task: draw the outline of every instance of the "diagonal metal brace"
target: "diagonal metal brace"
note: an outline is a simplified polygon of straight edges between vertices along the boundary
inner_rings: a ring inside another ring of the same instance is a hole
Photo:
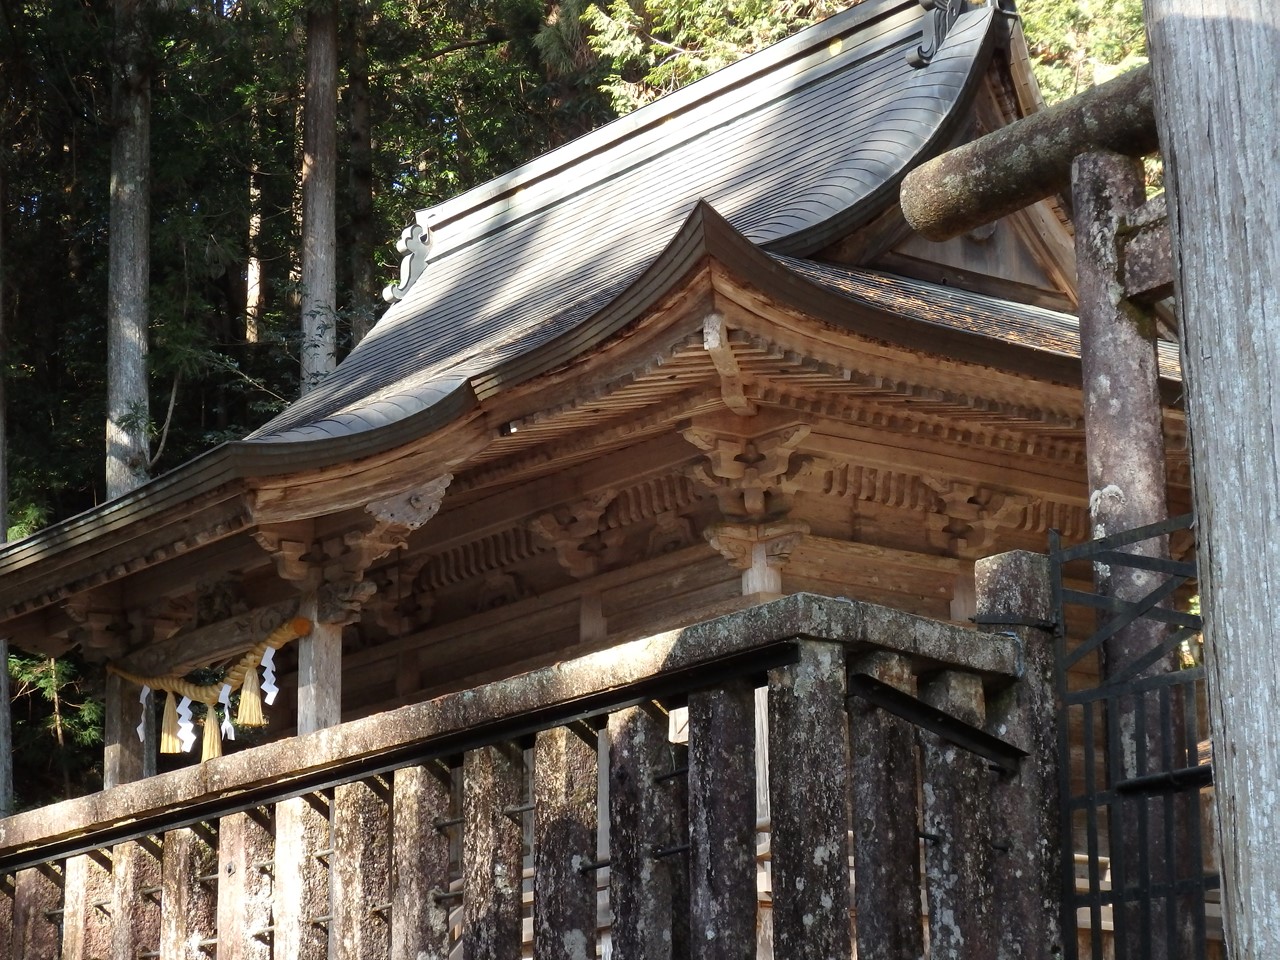
[[[848,680],[849,695],[860,697],[868,702],[983,758],[1008,774],[1017,773],[1019,761],[1028,754],[1019,748],[864,673],[851,673]]]

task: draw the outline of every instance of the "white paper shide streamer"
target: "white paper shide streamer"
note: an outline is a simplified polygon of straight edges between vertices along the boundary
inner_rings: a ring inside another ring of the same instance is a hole
[[[179,719],[178,735],[183,752],[190,752],[197,738],[192,718],[191,701],[188,697],[183,696],[178,703],[177,712]]]
[[[276,677],[273,660],[275,652],[274,648],[268,647],[261,657],[262,678],[260,690],[262,695],[263,702],[268,705],[272,705],[278,693],[278,688],[275,682]]]
[[[235,733],[234,726],[231,719],[232,713],[230,702],[231,687],[230,684],[224,684],[219,695],[219,701],[222,705],[224,709],[223,719],[221,723],[221,733],[226,740],[235,740]]]
[[[140,741],[145,743],[145,735],[149,695],[151,691],[150,687],[143,685],[140,692],[139,701],[142,706],[142,717],[136,729]]]

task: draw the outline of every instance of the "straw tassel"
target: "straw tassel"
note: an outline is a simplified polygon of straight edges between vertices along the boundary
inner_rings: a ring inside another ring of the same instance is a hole
[[[164,754],[176,754],[182,751],[179,736],[179,721],[175,696],[174,692],[168,691],[163,711],[160,738],[160,752]]]
[[[202,762],[218,757],[223,756],[221,734],[216,707],[216,702],[206,704],[206,713],[204,721],[204,733],[203,737]]]
[[[246,727],[261,727],[267,725],[264,717],[257,668],[255,664],[245,674],[240,692],[240,697],[236,720],[237,724]]]

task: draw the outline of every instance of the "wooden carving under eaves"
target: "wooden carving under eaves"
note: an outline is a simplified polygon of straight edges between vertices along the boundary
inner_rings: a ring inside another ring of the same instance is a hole
[[[705,461],[694,466],[690,472],[691,478],[709,488],[717,499],[721,514],[731,520],[763,520],[783,516],[790,508],[790,497],[801,485],[803,477],[814,470],[812,458],[793,456],[797,447],[811,431],[806,424],[791,424],[748,439],[739,434],[696,425],[681,431],[685,439],[705,453]]]
[[[263,525],[254,535],[260,546],[271,554],[280,577],[316,599],[316,619],[322,623],[349,623],[359,619],[363,605],[378,591],[377,583],[365,580],[365,575],[376,561],[407,544],[409,535],[437,514],[453,475],[445,474],[404,493],[365,505],[367,519],[341,533],[315,538],[310,522]]]
[[[1028,507],[1037,502],[1028,496],[1002,493],[968,483],[925,476],[922,481],[936,493],[941,503],[941,509],[929,515],[928,522],[931,538],[936,545],[964,557],[976,556],[992,547],[997,530],[1002,528],[1015,529],[1022,526]]]
[[[73,644],[79,644],[86,658],[92,661],[115,659],[128,649],[130,633],[129,625],[118,609],[92,594],[81,594],[67,600],[63,609],[78,626],[71,630],[68,639]]]
[[[616,496],[616,491],[609,489],[535,517],[529,522],[529,529],[555,550],[560,564],[571,576],[580,579],[594,575],[617,561],[624,534],[620,529],[602,529],[602,520],[606,510]]]
[[[776,594],[781,592],[781,570],[810,531],[808,524],[800,521],[774,520],[760,523],[742,523],[727,521],[711,525],[704,533],[708,543],[725,557],[734,567],[743,571],[743,595],[764,593]]]

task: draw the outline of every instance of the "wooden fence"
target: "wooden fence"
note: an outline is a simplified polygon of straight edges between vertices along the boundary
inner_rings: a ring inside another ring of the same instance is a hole
[[[1040,816],[1026,771],[1015,747],[1026,655],[1015,636],[985,634],[856,602],[797,595],[688,628],[287,741],[273,743],[0,822],[0,940],[21,958],[207,958],[248,960],[327,958],[546,958],[821,957],[872,957],[986,957],[1001,924],[1033,925],[1001,891],[1018,883],[1041,838],[1018,837],[1017,824]],[[688,707],[687,744],[674,742],[667,710]],[[767,749],[757,743],[757,689],[767,689]],[[766,822],[762,825],[756,778],[765,779]]]

